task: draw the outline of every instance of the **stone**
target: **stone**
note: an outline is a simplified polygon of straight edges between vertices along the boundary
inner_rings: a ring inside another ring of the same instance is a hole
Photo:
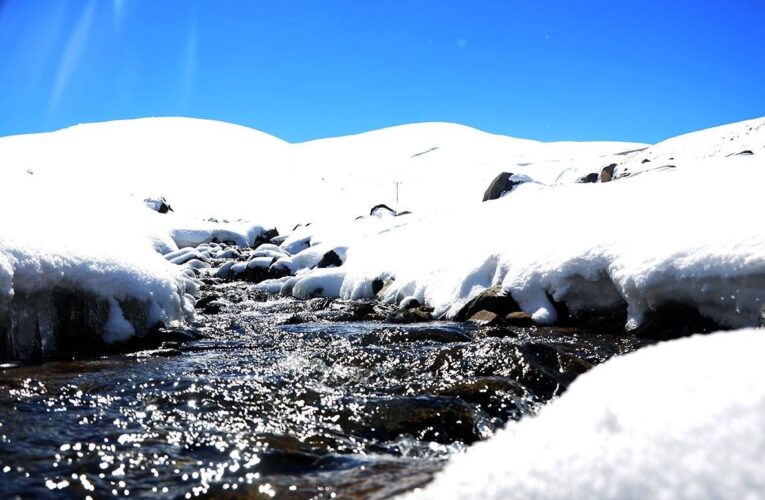
[[[331,250],[324,254],[324,255],[317,265],[318,268],[337,267],[342,266],[343,262],[338,254],[333,250]]]
[[[500,198],[504,194],[511,191],[521,184],[531,181],[529,177],[506,172],[502,172],[494,178],[485,192],[483,198],[484,202]]]
[[[163,196],[157,199],[153,198],[146,198],[144,201],[147,207],[161,214],[165,214],[173,210],[169,204]]]
[[[496,324],[500,321],[500,317],[496,314],[492,312],[485,310],[481,310],[469,318],[468,321],[482,326],[491,326]]]
[[[389,279],[384,282],[378,278],[373,281],[372,285],[374,294],[378,300],[383,300],[387,291],[392,287],[395,281],[394,279]],[[379,286],[376,292],[375,290]]]
[[[726,328],[701,315],[696,308],[687,305],[676,303],[667,303],[646,314],[645,319],[641,325],[631,332],[632,334],[640,338],[655,340],[670,340],[701,333],[711,333]]]
[[[617,164],[613,163],[601,169],[600,176],[600,183],[610,182],[614,177],[614,172]]]
[[[513,297],[503,291],[501,285],[496,285],[483,291],[465,304],[461,310],[454,317],[454,321],[464,321],[480,311],[484,310],[495,313],[500,316],[505,316],[511,312],[522,311]]]
[[[379,204],[375,206],[370,210],[370,216],[374,216],[379,217],[385,215],[397,216],[397,212],[384,204]]]
[[[423,322],[427,322],[433,319],[428,309],[423,307],[417,307],[419,308],[407,309],[399,309],[390,314],[386,317],[386,321],[393,323],[397,323],[401,324]]]
[[[505,323],[511,326],[522,327],[529,327],[534,326],[534,321],[530,315],[522,311],[516,311],[510,313],[506,315],[504,319]]]
[[[408,309],[417,308],[421,306],[420,302],[416,298],[412,296],[408,296],[403,299],[399,305],[400,309]]]
[[[580,178],[575,182],[579,183],[596,183],[599,178],[599,174],[597,173],[592,173]]]

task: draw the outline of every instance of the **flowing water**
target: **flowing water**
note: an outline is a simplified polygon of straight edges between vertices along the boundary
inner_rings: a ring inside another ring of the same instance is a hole
[[[638,348],[638,341],[624,336],[593,335],[565,329],[490,328],[442,322],[407,325],[345,321],[349,305],[320,299],[306,302],[263,296],[245,283],[217,283],[205,290],[231,301],[220,313],[200,314],[196,327],[204,336],[188,342],[167,342],[150,350],[82,359],[52,360],[36,365],[7,364],[0,368],[0,497],[55,497],[158,496],[189,498],[197,496],[310,498],[389,497],[427,483],[451,455],[478,440],[488,438],[509,420],[521,418],[560,393],[579,374],[611,356]]]

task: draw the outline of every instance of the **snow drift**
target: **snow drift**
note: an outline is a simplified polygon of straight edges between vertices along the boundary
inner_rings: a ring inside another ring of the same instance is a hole
[[[745,330],[690,338],[664,343],[610,361],[579,377],[562,397],[541,410],[540,415],[510,424],[490,440],[471,447],[465,454],[454,457],[430,486],[408,498],[469,498],[526,499],[601,498],[616,499],[663,498],[759,498],[765,489],[765,437],[761,431],[765,423],[765,370],[759,358],[765,347],[763,330]]]
[[[154,222],[157,215],[139,204],[102,197],[95,193],[84,194],[27,174],[4,172],[0,192],[0,343],[0,356],[23,358],[75,347],[66,343],[101,341],[109,343],[124,340],[137,333],[144,333],[159,323],[170,324],[187,319],[191,314],[196,283],[158,254],[178,248]]]

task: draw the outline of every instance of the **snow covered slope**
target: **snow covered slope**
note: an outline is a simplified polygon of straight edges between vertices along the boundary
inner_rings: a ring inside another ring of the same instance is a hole
[[[293,144],[247,128],[213,121],[175,118],[153,118],[77,126],[54,133],[0,138],[0,182],[4,189],[0,278],[6,298],[34,282],[103,292],[101,298],[152,302],[152,319],[180,320],[188,307],[189,269],[171,269],[148,253],[164,237],[164,249],[202,243],[216,237],[250,245],[276,223],[283,232],[297,222],[314,222],[291,233],[285,247],[299,249],[307,241],[312,247],[278,264],[296,273],[281,289],[302,297],[321,295],[354,298],[372,297],[374,280],[396,279],[384,298],[394,303],[410,296],[436,308],[436,314],[451,318],[465,302],[491,285],[502,285],[539,324],[556,322],[556,300],[575,313],[628,307],[628,328],[639,326],[650,313],[668,302],[688,305],[721,325],[736,327],[756,324],[765,295],[765,237],[756,218],[762,208],[760,188],[765,182],[765,118],[684,135],[653,146],[616,142],[544,143],[489,134],[459,125],[440,123],[411,124],[352,136]],[[146,291],[117,279],[101,283],[99,262],[119,254],[115,265],[120,273],[136,265],[153,267],[122,276],[157,279],[158,286],[173,293]],[[502,171],[528,175],[538,182],[523,184],[500,200],[480,202],[489,181]],[[355,218],[381,202],[414,212],[408,216]],[[615,164],[616,181],[581,185],[576,179]],[[150,212],[140,204],[145,197],[166,197],[176,212],[162,215]],[[339,268],[312,269],[327,250],[335,250],[344,262]],[[129,332],[114,308],[114,324]],[[246,219],[225,224],[222,217]],[[201,220],[213,216],[222,223]]]
[[[444,205],[479,204],[484,187],[501,170],[533,171],[539,181],[553,182],[562,169],[575,166],[594,172],[612,161],[611,155],[644,146],[628,143],[543,143],[489,134],[465,126],[442,123],[424,123],[400,126],[353,136],[290,144],[258,131],[221,122],[183,118],[150,118],[74,126],[54,133],[0,138],[0,163],[4,168],[29,169],[40,175],[56,178],[75,192],[110,191],[116,196],[166,197],[177,213],[207,218],[250,219],[288,229],[298,223],[325,218],[350,219],[368,212],[369,208],[381,202],[394,206],[398,182],[399,203],[397,208],[425,212]]]
[[[765,367],[759,358],[765,349],[765,331],[746,330],[695,337],[664,343],[607,362],[578,378],[561,398],[542,409],[538,416],[512,423],[488,441],[474,445],[465,454],[455,457],[425,490],[408,497],[415,499],[548,499],[737,498],[760,498],[765,490],[765,436],[761,430],[765,424]]]

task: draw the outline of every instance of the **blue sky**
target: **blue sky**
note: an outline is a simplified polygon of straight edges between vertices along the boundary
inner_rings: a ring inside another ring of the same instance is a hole
[[[594,139],[654,142],[683,132],[765,115],[765,3],[761,0],[528,1],[500,0],[369,0],[0,0],[0,135],[52,130],[78,123],[147,116],[190,116],[223,120],[250,126],[292,141],[347,134],[409,122],[451,121],[498,133],[545,140]]]

